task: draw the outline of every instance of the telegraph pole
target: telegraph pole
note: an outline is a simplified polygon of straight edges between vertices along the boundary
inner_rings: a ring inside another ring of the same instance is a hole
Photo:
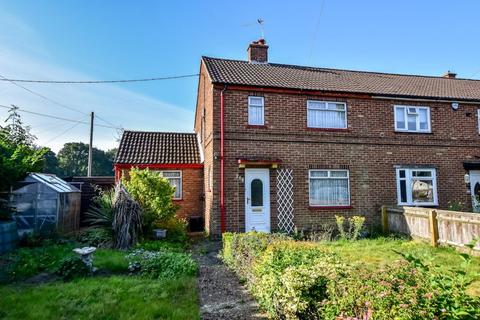
[[[93,153],[93,144],[92,146],[93,141],[93,137],[94,119],[94,112],[91,112],[90,117],[90,135],[89,146],[88,161],[87,176],[90,177],[92,176],[92,171]]]

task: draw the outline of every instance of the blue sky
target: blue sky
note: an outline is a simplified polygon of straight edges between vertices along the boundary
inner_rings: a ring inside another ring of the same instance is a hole
[[[260,37],[260,32],[254,21],[261,16],[265,21],[265,38],[270,46],[269,57],[271,62],[386,72],[440,75],[449,69],[464,77],[480,78],[480,18],[480,1],[406,1],[333,0],[317,1],[101,1],[0,1],[0,75],[11,78],[28,78],[52,80],[137,78],[198,73],[201,55],[240,59],[245,59],[247,43]],[[157,82],[115,85],[63,85],[23,84],[29,88],[65,105],[85,113],[94,111],[110,122],[128,129],[168,131],[192,131],[197,79],[190,78]],[[88,141],[88,126],[80,124],[70,130],[72,123],[24,114],[24,118],[38,138],[38,143],[58,150],[67,141]],[[16,104],[24,109],[79,120],[88,120],[84,114],[65,109],[31,94],[7,82],[0,82],[0,105]],[[93,145],[105,149],[117,146],[115,130],[97,127]],[[4,119],[7,113],[2,108],[0,118]]]

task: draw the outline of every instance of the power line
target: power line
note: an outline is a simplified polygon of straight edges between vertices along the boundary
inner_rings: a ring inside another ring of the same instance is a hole
[[[199,76],[199,74],[188,74],[186,75],[159,77],[132,79],[108,80],[43,80],[21,79],[10,79],[0,76],[1,77],[0,81],[8,81],[14,83],[18,82],[31,83],[56,84],[96,84],[119,83],[142,82],[156,81],[177,79],[195,77]]]
[[[18,111],[21,112],[50,118],[60,120],[71,122],[75,122],[74,123],[78,122],[77,120],[65,118],[60,117],[41,113],[36,112],[18,108]],[[116,129],[118,130],[123,128],[117,126],[113,126],[98,124],[95,125],[95,126],[107,128]],[[0,105],[1,108],[11,109],[12,108],[4,105]],[[83,121],[82,124],[89,124],[89,122],[87,122]]]
[[[86,115],[87,114],[83,112],[58,102],[43,95],[30,89],[19,84],[15,82],[15,80],[8,79],[0,74],[0,80],[7,81],[11,83],[16,86],[20,87],[28,92],[44,99],[59,106],[72,111],[77,112],[81,114]]]
[[[47,144],[60,137],[69,131],[73,129],[77,126],[82,123],[85,123],[82,121],[86,118],[84,117],[83,117],[71,126],[65,130],[63,131],[59,134],[48,140],[48,141],[44,143]]]
[[[322,15],[325,3],[326,0],[322,0],[322,1],[319,13],[317,19],[313,35],[311,45],[308,60],[308,64],[309,62],[310,64],[313,53],[317,36]]]

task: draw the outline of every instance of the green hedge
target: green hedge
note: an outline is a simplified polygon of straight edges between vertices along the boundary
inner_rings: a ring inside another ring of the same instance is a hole
[[[323,251],[319,245],[311,242],[294,241],[283,235],[266,234],[253,232],[241,234],[226,233],[223,237],[223,260],[241,279],[245,280],[250,291],[270,317],[274,319],[389,319],[480,319],[480,300],[466,295],[467,284],[461,272],[450,277],[427,267],[416,260],[399,262],[373,273],[360,265],[350,265],[342,261],[337,255]]]

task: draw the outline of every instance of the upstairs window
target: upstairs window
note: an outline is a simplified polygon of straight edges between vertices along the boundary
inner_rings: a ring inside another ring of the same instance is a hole
[[[167,170],[169,171],[159,171],[160,175],[169,181],[170,185],[175,188],[175,192],[173,198],[173,199],[178,200],[182,199],[182,173],[183,172],[179,171]]]
[[[426,107],[399,106],[398,106],[394,106],[395,114],[395,131],[427,133],[431,132],[430,117],[430,108]]]
[[[397,178],[397,196],[399,205],[412,205],[416,206],[427,205],[438,205],[437,192],[436,170],[431,168],[399,168],[396,170]]]
[[[322,128],[343,129],[347,129],[347,120],[346,103],[336,102],[332,102],[318,101],[308,100],[307,103],[307,126],[310,128]]]
[[[309,170],[309,202],[310,206],[350,206],[349,176],[349,170]]]
[[[251,125],[264,125],[264,97],[251,96],[249,97],[248,98],[248,124]]]

